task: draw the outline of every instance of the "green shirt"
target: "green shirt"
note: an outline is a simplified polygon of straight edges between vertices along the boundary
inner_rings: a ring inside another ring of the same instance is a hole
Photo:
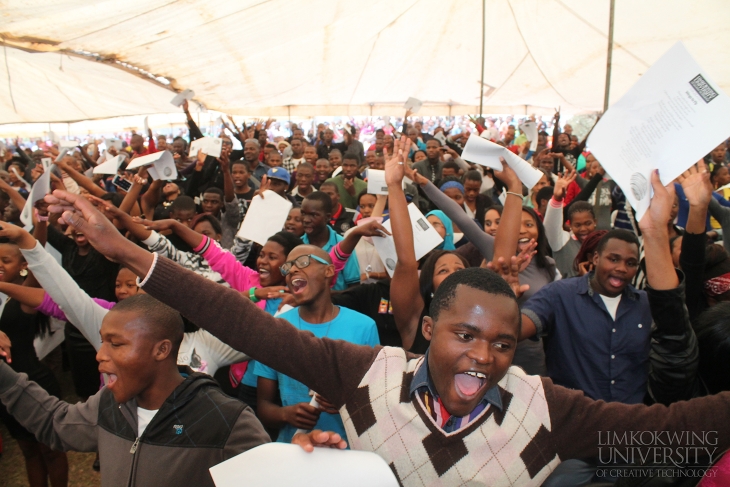
[[[350,194],[344,186],[344,178],[341,174],[324,182],[328,183],[332,183],[336,185],[338,189],[340,197],[340,202],[345,208],[356,209],[358,205],[357,197],[362,192],[367,190],[367,183],[361,179],[357,178],[354,178],[354,187],[355,189],[354,196]]]

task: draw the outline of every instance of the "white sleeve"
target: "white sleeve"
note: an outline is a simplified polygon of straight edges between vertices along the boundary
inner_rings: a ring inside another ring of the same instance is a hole
[[[544,220],[543,222],[546,236],[551,249],[555,252],[563,248],[568,242],[570,238],[570,233],[563,230],[563,205],[560,201],[559,206],[555,206],[555,202],[552,198],[548,204]]]
[[[209,369],[217,369],[232,364],[249,360],[247,355],[232,348],[205,330],[201,329],[196,332],[196,343],[204,345],[204,351],[198,348],[198,352],[209,364]],[[216,372],[213,372],[209,375],[212,375]]]
[[[68,320],[75,325],[88,341],[98,350],[102,346],[99,333],[104,316],[108,313],[108,310],[94,302],[78,285],[56,260],[37,242],[35,248],[28,250],[20,249],[28,264],[28,267],[43,288],[53,300],[64,312]]]

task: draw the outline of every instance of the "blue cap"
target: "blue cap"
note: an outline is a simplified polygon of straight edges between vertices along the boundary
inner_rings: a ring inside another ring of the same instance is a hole
[[[281,167],[273,167],[268,170],[267,175],[268,179],[278,179],[290,184],[290,176],[289,172],[285,169]]]

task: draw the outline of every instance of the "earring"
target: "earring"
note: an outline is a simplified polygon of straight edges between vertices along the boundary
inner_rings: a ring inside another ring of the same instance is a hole
[[[430,293],[430,297],[433,298],[434,297],[434,293]]]
[[[25,269],[23,269],[19,272],[20,276],[25,277],[28,275],[28,271]]]

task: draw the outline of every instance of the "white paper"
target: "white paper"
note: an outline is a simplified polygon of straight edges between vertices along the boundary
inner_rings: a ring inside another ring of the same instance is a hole
[[[406,110],[410,110],[412,114],[418,113],[423,104],[424,103],[420,100],[413,97],[409,97],[407,101],[405,102],[404,107]]]
[[[44,171],[49,169],[50,167],[53,163],[53,159],[51,158],[41,158],[41,163],[44,168]]]
[[[61,140],[59,143],[59,147],[62,148],[76,148],[79,144],[79,142],[74,140]]]
[[[33,222],[33,214],[34,204],[50,192],[51,174],[51,170],[45,170],[43,174],[37,179],[34,185],[30,189],[30,193],[20,214],[20,220],[27,226],[31,226]],[[15,167],[10,169],[14,171]]]
[[[442,243],[443,239],[413,203],[410,203],[408,208],[413,234],[415,255],[418,260]],[[373,243],[388,273],[392,277],[398,260],[394,242],[392,235],[383,237],[372,237]],[[391,219],[382,224],[392,234]]]
[[[31,184],[29,183],[21,176],[20,175],[15,167],[10,167],[10,171],[14,173],[16,177],[28,192],[29,191],[31,190]]]
[[[55,160],[55,162],[60,162],[71,149],[69,148],[61,148],[58,155]]]
[[[133,169],[147,165],[153,165],[147,169],[149,174],[153,179],[173,180],[177,179],[177,171],[172,154],[166,150],[133,159],[126,169]]]
[[[658,60],[620,100],[610,107],[589,136],[589,147],[606,171],[621,188],[637,214],[637,220],[641,219],[649,205],[651,194],[650,178],[652,170],[659,169],[662,184],[668,184],[727,138],[730,134],[730,99],[694,60],[682,43],[678,42]]]
[[[104,163],[100,164],[93,168],[93,174],[116,174],[121,164],[122,160],[121,156],[115,156],[107,159]]]
[[[298,445],[274,442],[259,446],[232,458],[211,468],[210,472],[216,487],[266,487],[295,485],[299,487],[318,487],[327,486],[350,487],[397,487],[398,483],[391,469],[381,457],[371,452],[322,448],[315,448],[314,452],[308,454]]]
[[[244,219],[237,234],[238,237],[245,240],[251,240],[264,245],[269,238],[276,233],[282,230],[289,212],[292,207],[292,203],[287,199],[281,197],[271,190],[266,190],[262,199],[260,195],[254,196]]]
[[[145,137],[146,137],[149,131],[149,126],[148,121],[149,117],[147,115],[144,119],[144,131],[142,135]]]
[[[442,146],[446,144],[446,136],[444,132],[438,132],[438,133],[434,135],[434,139],[435,139],[441,142]]]
[[[40,337],[36,336],[33,343],[38,359],[41,360],[65,340],[65,321],[62,321],[55,318],[49,318],[50,322],[50,327],[49,334]]]
[[[104,139],[105,146],[107,150],[112,147],[115,147],[117,151],[118,151],[122,150],[123,146],[123,144],[121,140],[112,138],[110,139]]]
[[[191,100],[195,94],[193,90],[187,89],[177,94],[171,101],[171,104],[178,107],[182,105],[185,100]]]
[[[504,158],[525,186],[529,188],[534,187],[543,175],[543,173],[506,148],[481,137],[475,134],[471,134],[465,146],[461,157],[465,160],[501,171],[503,167],[499,159],[500,157]]]
[[[367,184],[367,192],[371,194],[380,195],[388,195],[388,190],[385,178],[385,170],[367,169],[367,176],[368,179]]]
[[[197,157],[198,151],[200,150],[208,156],[216,157],[220,157],[222,146],[222,138],[206,137],[194,140],[190,145],[189,151],[190,157]]]
[[[519,124],[519,129],[531,143],[530,148],[531,151],[535,151],[537,147],[538,131],[537,127],[537,123],[532,121],[527,121],[520,125]]]
[[[342,167],[340,166],[341,167],[337,167],[333,172],[331,176],[331,178],[333,178],[340,174],[342,171]]]

